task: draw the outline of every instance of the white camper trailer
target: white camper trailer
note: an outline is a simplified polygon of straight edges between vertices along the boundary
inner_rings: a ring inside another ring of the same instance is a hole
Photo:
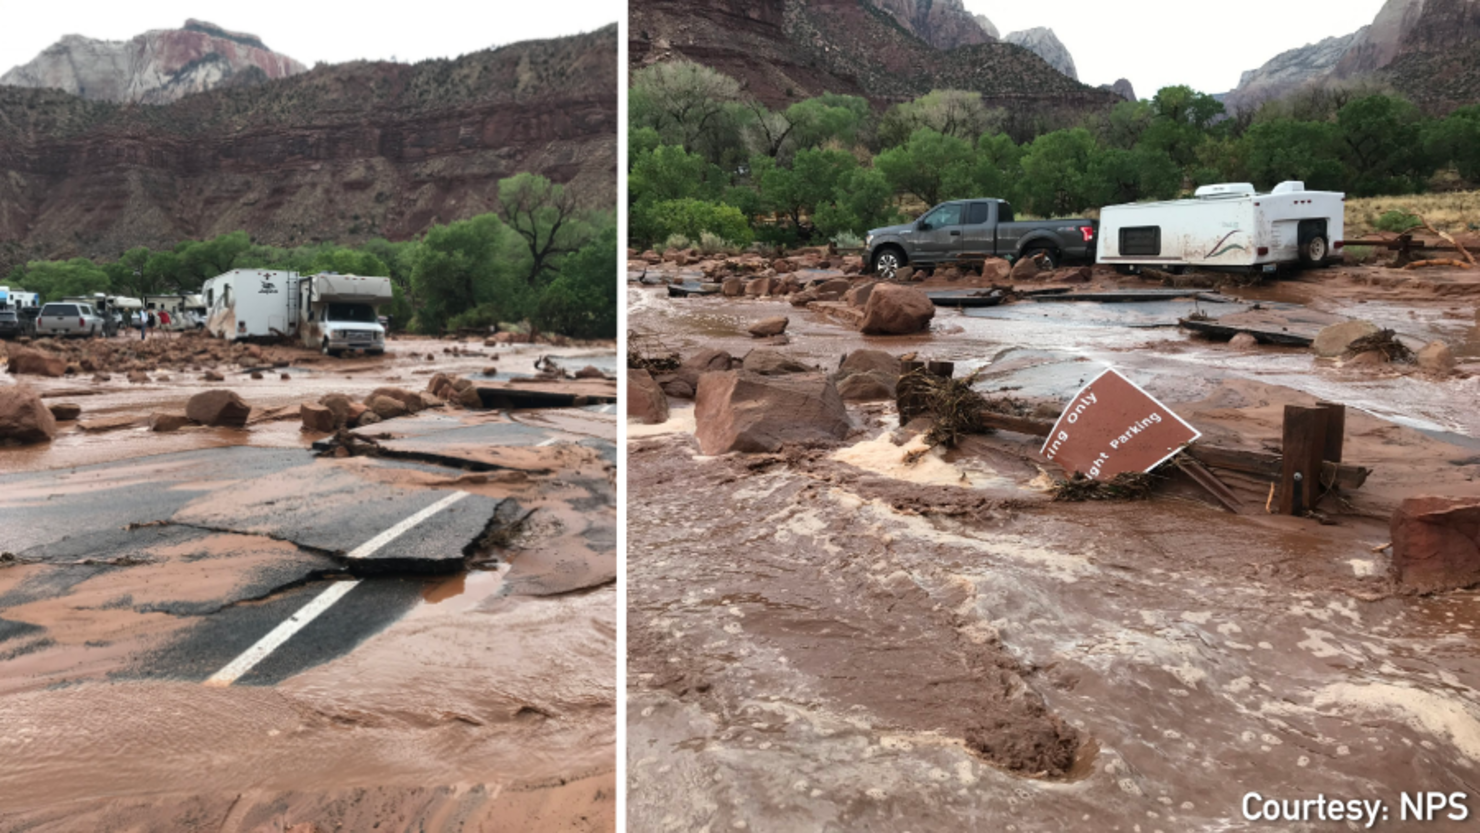
[[[197,325],[197,319],[204,320],[204,304],[202,296],[184,293],[163,295],[145,295],[142,300],[145,310],[157,312],[161,311],[168,312],[172,323],[165,329],[174,330],[183,330],[194,329]]]
[[[296,333],[299,274],[295,272],[251,269],[236,269],[205,281],[202,292],[207,313],[206,329],[212,335],[231,340],[285,337]]]
[[[300,338],[304,345],[321,349],[325,354],[334,355],[349,349],[364,350],[373,355],[382,354],[385,348],[385,329],[378,320],[378,306],[393,299],[391,280],[386,277],[372,277],[331,273],[322,273],[304,278],[299,282]]]
[[[1112,206],[1101,211],[1098,262],[1126,270],[1142,267],[1166,268],[1189,266],[1212,268],[1273,271],[1281,265],[1319,266],[1334,258],[1343,246],[1345,194],[1335,192],[1306,191],[1302,182],[1283,182],[1268,194],[1259,194],[1251,184],[1243,183],[1202,186],[1192,199]]]

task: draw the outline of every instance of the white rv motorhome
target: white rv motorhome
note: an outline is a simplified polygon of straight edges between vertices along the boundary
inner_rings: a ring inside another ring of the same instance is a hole
[[[385,328],[379,323],[378,306],[393,299],[391,280],[386,277],[372,277],[331,273],[320,273],[299,281],[300,339],[307,346],[320,348],[325,354],[334,355],[346,349],[364,350],[373,355],[382,354],[385,348]]]
[[[377,306],[393,300],[390,278],[324,273],[308,276],[293,272],[238,269],[206,281],[202,290],[207,311],[206,328],[210,334],[232,340],[297,336],[304,345],[318,348],[330,356],[349,350],[363,350],[375,355],[385,352],[385,329],[378,321]]]
[[[251,269],[237,269],[207,280],[202,289],[207,314],[206,329],[212,335],[230,340],[286,337],[296,333],[299,274],[295,272]]]
[[[1281,265],[1319,266],[1329,261],[1343,247],[1345,194],[1335,192],[1306,191],[1302,182],[1283,182],[1268,194],[1258,194],[1252,184],[1238,183],[1198,187],[1193,199],[1111,206],[1101,211],[1098,262],[1126,270],[1141,267],[1196,267],[1273,271]]]

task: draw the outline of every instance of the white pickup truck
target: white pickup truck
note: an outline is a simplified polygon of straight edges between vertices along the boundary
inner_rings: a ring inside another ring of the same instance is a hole
[[[83,303],[65,302],[67,303],[48,303],[41,307],[35,326],[37,336],[71,336],[94,337],[104,332],[104,320],[95,313],[91,305]]]

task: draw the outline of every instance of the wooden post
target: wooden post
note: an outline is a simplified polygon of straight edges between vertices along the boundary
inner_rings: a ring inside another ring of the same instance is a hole
[[[1326,450],[1327,410],[1317,407],[1286,406],[1284,416],[1281,483],[1280,492],[1280,515],[1302,515],[1314,509],[1317,500],[1323,490],[1321,486],[1322,458]]]
[[[1323,460],[1337,464],[1341,463],[1344,447],[1344,429],[1346,413],[1346,406],[1341,404],[1326,402],[1318,402],[1316,406],[1327,411],[1326,430],[1326,439]]]
[[[941,378],[948,379],[953,378],[954,374],[954,362],[941,362],[933,361],[926,365],[927,369],[930,374]]]

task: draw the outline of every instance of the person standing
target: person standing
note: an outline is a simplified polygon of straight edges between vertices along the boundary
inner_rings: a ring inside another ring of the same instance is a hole
[[[134,313],[134,325],[139,329],[141,336],[141,341],[147,339],[147,317],[142,309]]]

